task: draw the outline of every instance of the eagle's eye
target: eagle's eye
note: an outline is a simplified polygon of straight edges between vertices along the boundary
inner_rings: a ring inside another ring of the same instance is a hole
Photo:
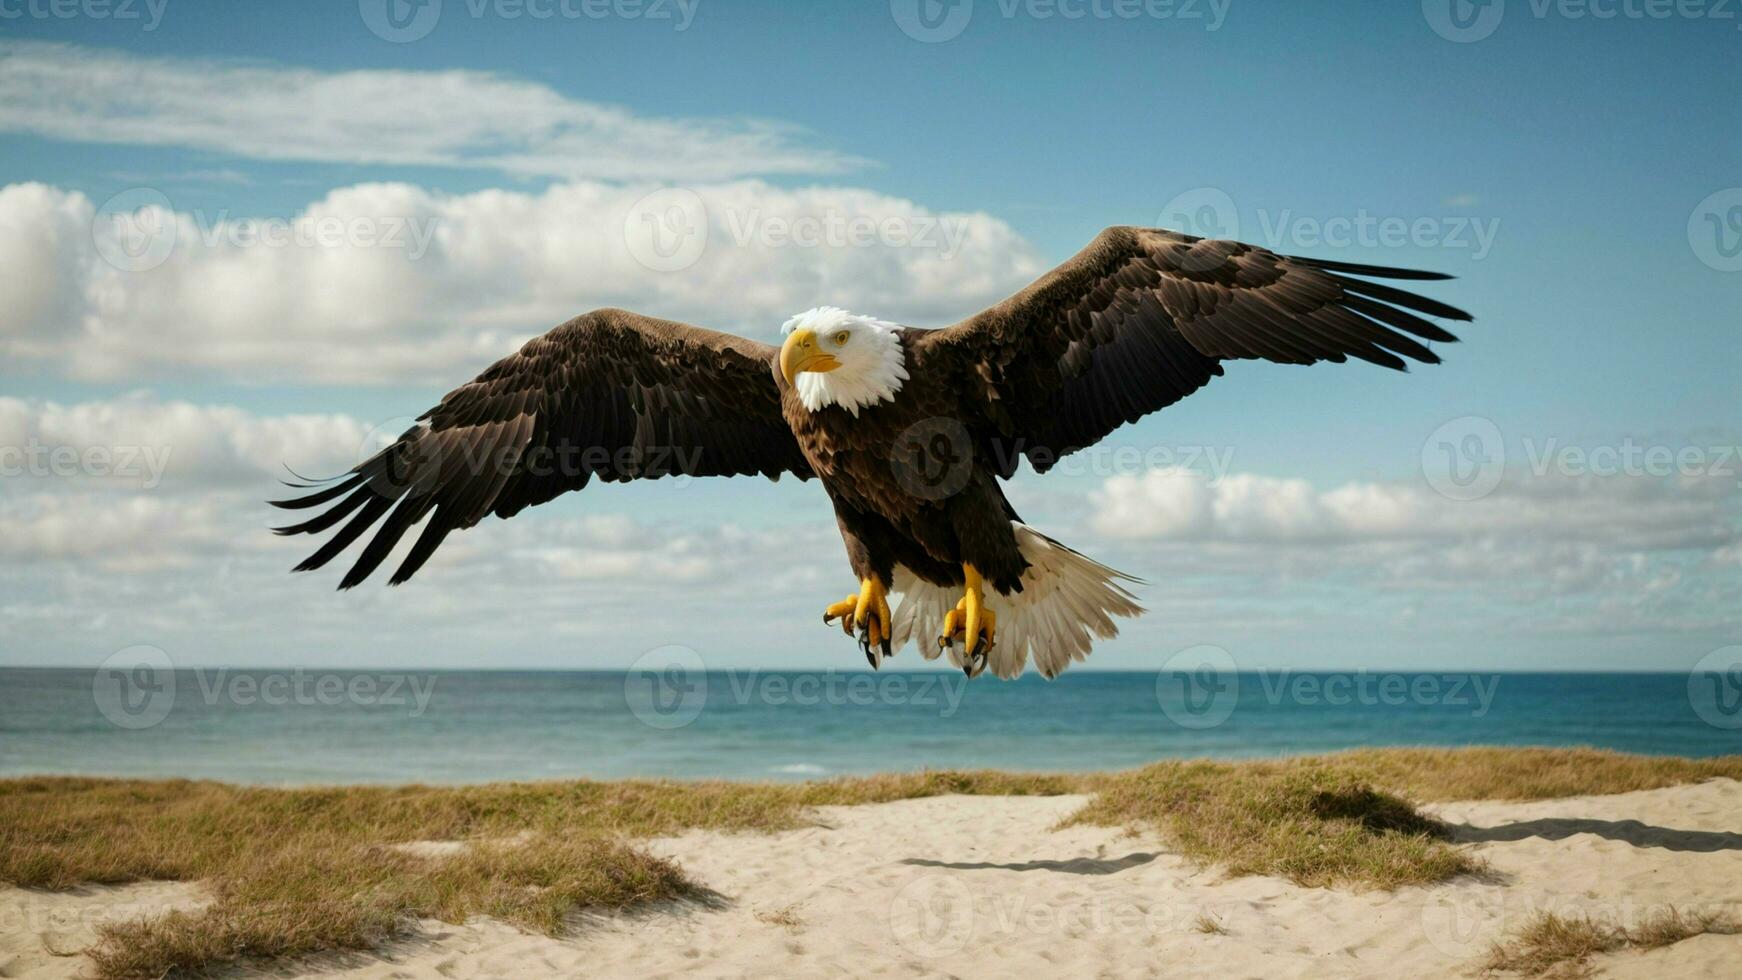
[[[843,330],[836,333],[833,338],[833,343],[837,346],[844,346],[848,341],[850,337],[850,331]]]

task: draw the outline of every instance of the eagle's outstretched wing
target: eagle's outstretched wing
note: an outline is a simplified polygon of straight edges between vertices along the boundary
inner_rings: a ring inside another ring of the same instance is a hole
[[[780,412],[780,397],[772,372],[777,349],[751,340],[609,308],[582,315],[549,331],[447,395],[394,443],[330,484],[297,485],[315,492],[274,505],[294,509],[332,505],[311,520],[276,530],[282,534],[320,533],[349,518],[338,532],[295,570],[319,569],[379,522],[379,526],[339,586],[353,587],[375,570],[412,525],[428,516],[428,522],[393,577],[392,584],[403,582],[425,563],[450,531],[471,526],[490,513],[506,517],[598,479],[618,481],[666,476],[813,475]]]
[[[913,344],[923,366],[954,360],[958,382],[976,390],[968,400],[1007,444],[1004,467],[1012,472],[1020,453],[1043,473],[1063,455],[1090,446],[1120,426],[1182,399],[1222,372],[1221,360],[1259,358],[1298,365],[1354,357],[1402,371],[1405,357],[1433,364],[1440,359],[1416,338],[1451,342],[1458,338],[1417,313],[1468,322],[1470,315],[1449,305],[1364,278],[1431,280],[1450,278],[1437,274],[1285,256],[1239,242],[1204,239],[1160,229],[1113,227],[1100,234],[1086,249],[1007,300],[949,328],[921,333]]]

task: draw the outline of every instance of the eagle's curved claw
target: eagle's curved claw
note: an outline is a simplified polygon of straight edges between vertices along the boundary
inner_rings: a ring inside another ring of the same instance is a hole
[[[982,674],[990,661],[985,650],[980,650],[965,656],[963,667],[964,673],[970,680]]]
[[[882,661],[892,655],[893,617],[887,598],[887,586],[874,577],[862,580],[860,592],[828,607],[824,615],[825,625],[840,617],[843,630],[849,637],[857,634],[862,652],[873,669],[878,669]]]
[[[938,641],[940,649],[953,652],[954,641],[961,639],[964,646],[963,669],[968,678],[976,677],[986,669],[996,638],[996,615],[985,605],[980,573],[971,565],[964,564],[965,585],[963,597],[954,608],[946,613],[944,624]]]
[[[860,631],[859,642],[861,650],[872,669],[876,670],[880,669],[881,663],[892,655],[891,642],[888,635],[880,635],[879,640],[875,643],[872,638],[873,630],[868,629]]]
[[[841,618],[843,631],[849,636],[853,636],[853,617],[857,608],[858,596],[849,594],[845,599],[828,607],[825,611],[823,618],[825,625],[830,624],[837,618]]]

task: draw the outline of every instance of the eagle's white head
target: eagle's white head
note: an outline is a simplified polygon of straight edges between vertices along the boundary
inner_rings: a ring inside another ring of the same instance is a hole
[[[856,417],[861,408],[892,399],[909,377],[905,364],[905,356],[895,324],[831,307],[817,307],[794,316],[782,326],[786,336],[780,355],[780,371],[795,389],[806,408],[813,412],[829,405],[838,405]]]

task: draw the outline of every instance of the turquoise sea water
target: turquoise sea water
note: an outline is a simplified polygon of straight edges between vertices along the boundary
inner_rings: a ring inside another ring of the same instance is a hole
[[[1742,752],[1742,692],[1732,676],[1686,674],[1070,673],[1058,680],[968,681],[954,673],[687,672],[672,666],[657,672],[446,672],[424,673],[0,669],[0,774],[65,773],[198,777],[257,783],[463,782],[574,777],[793,779],[924,768],[987,767],[1035,770],[1113,770],[1167,757],[1258,757],[1381,745],[1590,745],[1643,753],[1701,756]]]

